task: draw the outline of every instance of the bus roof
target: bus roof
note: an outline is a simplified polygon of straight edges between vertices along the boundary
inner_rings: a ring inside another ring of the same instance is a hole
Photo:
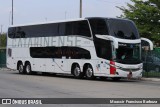
[[[8,27],[17,27],[26,26],[39,25],[45,24],[58,23],[64,22],[77,21],[85,20],[92,19],[114,19],[118,20],[116,19],[121,20],[123,20],[132,21],[128,19],[115,18],[103,17],[87,17],[85,18],[81,18],[73,19],[65,20],[51,21],[44,22],[36,23],[20,24],[16,25],[11,25]]]
[[[125,18],[116,18],[104,17],[88,17],[84,19],[106,19],[110,20],[108,19],[119,20],[123,20],[126,21],[124,20],[128,21],[132,21],[132,20]]]
[[[77,19],[72,19],[66,20],[52,21],[43,22],[35,23],[21,24],[15,25],[11,25],[8,27],[17,27],[26,26],[39,25],[45,24],[56,23],[66,22],[75,21],[88,20],[84,18],[79,18]]]

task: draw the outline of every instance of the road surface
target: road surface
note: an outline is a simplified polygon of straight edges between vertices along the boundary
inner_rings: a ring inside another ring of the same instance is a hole
[[[5,69],[1,69],[0,72],[0,98],[160,98],[160,82],[147,81],[135,80],[122,80],[118,82],[116,82],[109,80],[102,80],[98,79],[94,80],[78,79],[73,78],[72,76],[66,75],[55,75],[57,76],[51,75],[40,75],[42,74],[34,75],[24,75],[18,74],[18,71],[9,70]],[[72,107],[76,106],[81,107],[85,106],[90,107],[104,107],[109,106],[107,105],[64,105],[60,104],[62,105],[55,105],[53,106],[68,107]],[[132,106],[135,107],[135,105],[114,105],[109,105],[111,107],[128,107]],[[146,106],[150,107],[151,105],[136,105],[137,106],[139,107]],[[160,106],[160,105],[152,105],[152,106],[153,107]],[[6,107],[11,107],[9,106],[3,106]],[[28,107],[27,105],[23,107]],[[1,104],[0,107],[2,106]]]

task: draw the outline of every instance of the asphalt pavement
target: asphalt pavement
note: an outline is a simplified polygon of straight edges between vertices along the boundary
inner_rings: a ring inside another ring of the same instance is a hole
[[[16,71],[5,69],[0,69],[0,98],[160,98],[160,82],[158,81],[152,81],[146,80],[148,81],[140,80],[129,80],[113,81],[109,79],[107,80],[102,80],[98,79],[94,80],[79,79],[75,79],[73,76],[67,75],[44,75],[40,74],[36,75],[24,75],[20,74]],[[131,106],[135,107],[135,105],[119,105],[120,104],[114,105],[65,105],[62,104],[58,105],[54,105],[55,106],[64,107],[75,107],[73,106],[80,107],[86,106],[89,107],[104,107],[108,106],[113,107],[133,107]],[[149,107],[152,105],[136,105],[136,106],[140,107],[144,106],[145,107]],[[151,106],[154,107],[159,107],[159,105],[153,105]],[[9,105],[2,106],[4,107],[10,107]],[[52,107],[54,106],[53,105],[47,105]],[[11,107],[15,107],[13,106],[15,105],[11,105]],[[20,106],[15,106],[16,107],[22,107]],[[28,107],[28,105],[23,106]],[[39,106],[34,106],[37,107],[41,107]]]

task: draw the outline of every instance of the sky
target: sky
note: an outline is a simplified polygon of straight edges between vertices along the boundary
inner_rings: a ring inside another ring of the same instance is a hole
[[[80,0],[13,0],[14,4],[14,25],[19,24],[37,23],[51,21],[61,20],[74,19],[79,18],[79,4]],[[123,13],[115,6],[125,6],[126,8],[126,3],[131,3],[131,1],[129,0],[82,0],[83,2],[83,18],[88,17],[114,17],[119,16]],[[0,0],[0,29],[1,27],[0,34],[1,32],[7,32],[7,28],[11,25],[11,14],[12,4],[12,0]]]

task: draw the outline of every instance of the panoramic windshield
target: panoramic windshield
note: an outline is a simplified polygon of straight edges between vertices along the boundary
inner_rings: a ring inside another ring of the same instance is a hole
[[[127,20],[113,19],[109,19],[108,22],[110,31],[110,35],[111,35],[118,38],[125,39],[139,39],[139,35],[134,23],[131,21]]]
[[[141,52],[140,48],[141,50],[140,44],[119,44],[119,48],[117,50],[116,48],[115,54],[116,52],[115,57],[116,61],[120,63],[127,64],[137,64],[141,63],[141,54],[140,50]]]

